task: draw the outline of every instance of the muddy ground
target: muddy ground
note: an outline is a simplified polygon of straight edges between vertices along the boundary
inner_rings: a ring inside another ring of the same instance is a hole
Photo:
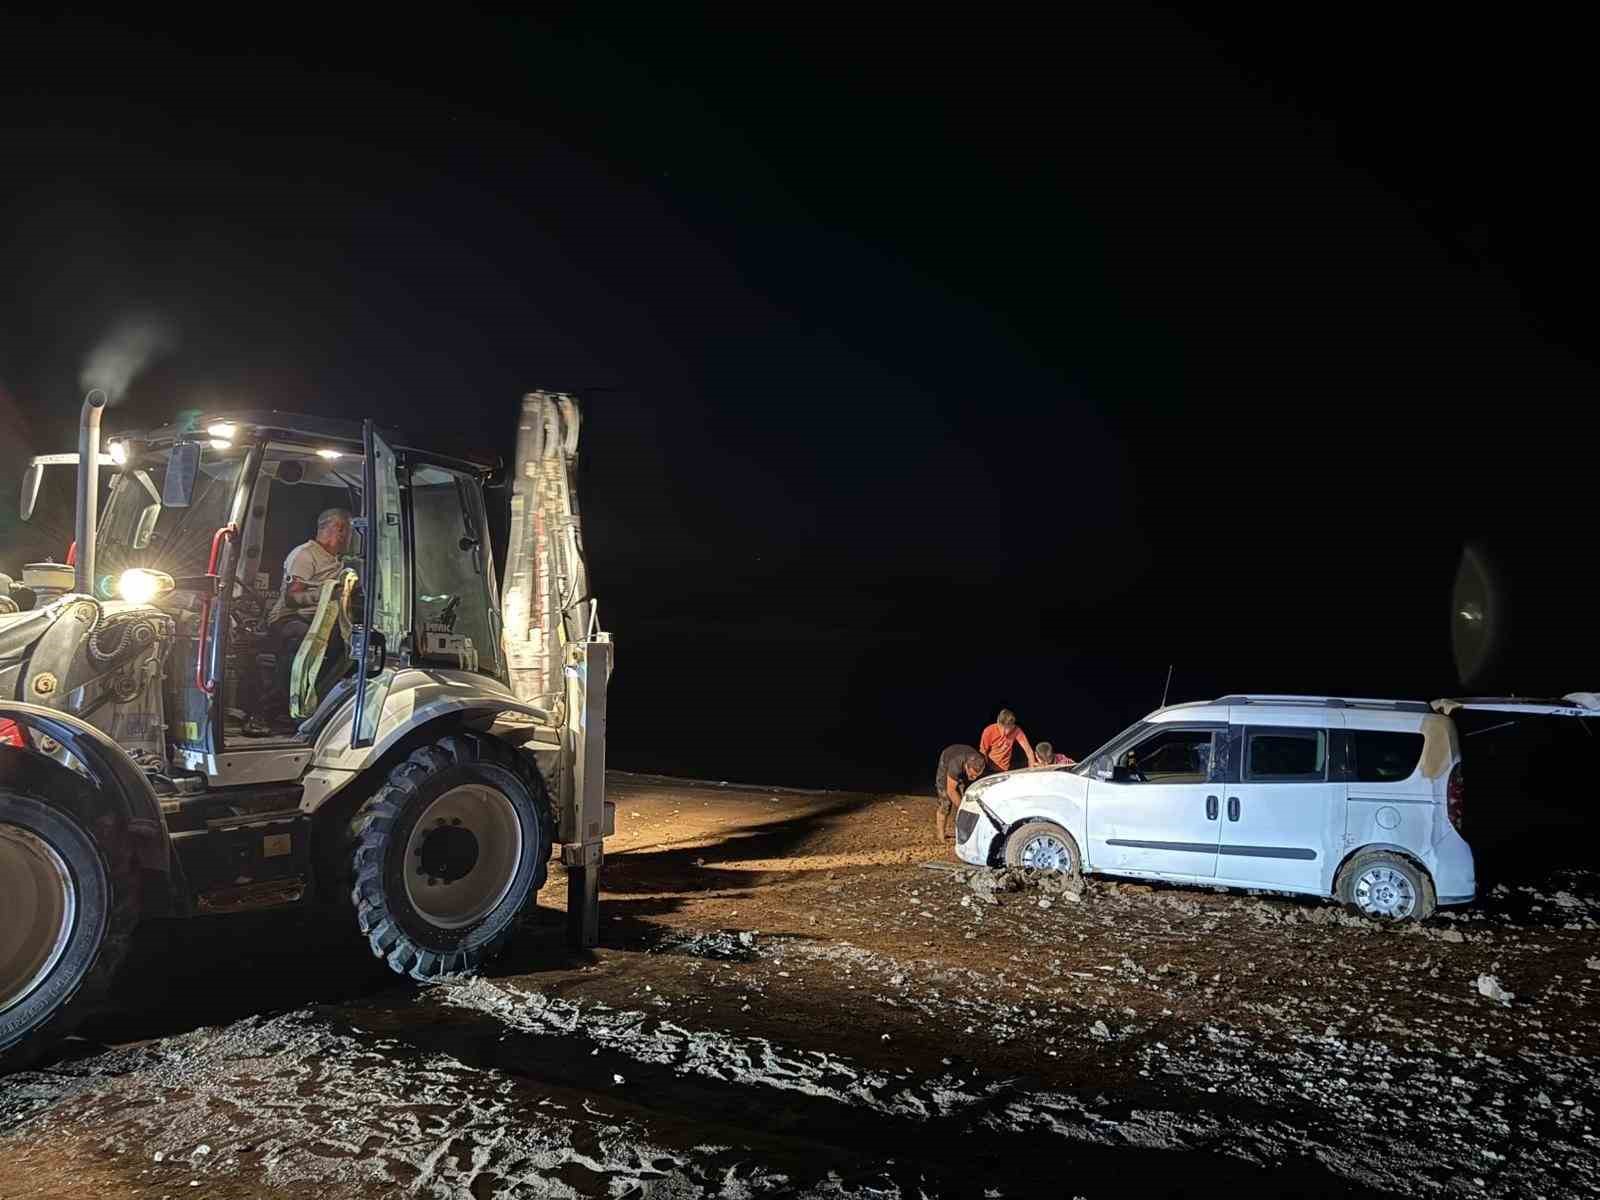
[[[487,977],[417,990],[395,981],[341,922],[302,913],[152,925],[143,932],[116,1000],[38,1070],[0,1080],[0,1197],[759,1196],[1501,1195],[1567,1197],[1599,1191],[1600,875],[1567,871],[1497,886],[1477,905],[1413,927],[1382,927],[1305,900],[1093,881],[1070,892],[1056,881],[965,873],[933,838],[929,802],[918,798],[741,790],[614,775],[619,827],[604,871],[603,948],[576,959],[561,950],[564,879],[554,866],[540,916]]]

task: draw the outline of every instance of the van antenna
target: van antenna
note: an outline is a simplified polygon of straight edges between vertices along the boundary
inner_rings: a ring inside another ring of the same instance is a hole
[[[1166,679],[1159,708],[1166,708],[1173,671],[1173,664],[1169,664],[1169,668]]]

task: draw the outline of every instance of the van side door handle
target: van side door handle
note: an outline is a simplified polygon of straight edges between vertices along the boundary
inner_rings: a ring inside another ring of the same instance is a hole
[[[1218,797],[1214,795],[1210,795],[1206,797],[1206,814],[1208,820],[1216,820],[1218,816]]]
[[[1238,797],[1228,797],[1228,817],[1229,821],[1238,822],[1240,813],[1240,803]]]

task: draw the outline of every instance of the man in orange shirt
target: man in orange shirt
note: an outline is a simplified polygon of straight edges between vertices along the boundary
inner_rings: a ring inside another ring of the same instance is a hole
[[[1032,746],[1024,732],[1019,727],[1014,713],[1007,709],[1001,709],[995,722],[983,730],[978,749],[993,766],[994,770],[1002,772],[1011,769],[1014,745],[1020,743],[1027,757],[1027,766],[1037,766],[1038,762]]]

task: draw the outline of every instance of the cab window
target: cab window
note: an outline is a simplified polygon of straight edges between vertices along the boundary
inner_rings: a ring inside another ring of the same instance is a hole
[[[431,465],[417,465],[410,471],[410,493],[415,569],[416,646],[420,657],[431,662],[498,676],[498,639],[493,621],[492,558],[478,482],[470,476]]]
[[[159,500],[165,477],[165,464],[158,462],[115,475],[102,517],[97,547],[98,573],[116,575],[130,566],[158,569],[180,579],[204,574],[208,565],[213,535],[228,519],[240,466],[239,454],[205,451],[191,502],[186,508],[163,508]]]

